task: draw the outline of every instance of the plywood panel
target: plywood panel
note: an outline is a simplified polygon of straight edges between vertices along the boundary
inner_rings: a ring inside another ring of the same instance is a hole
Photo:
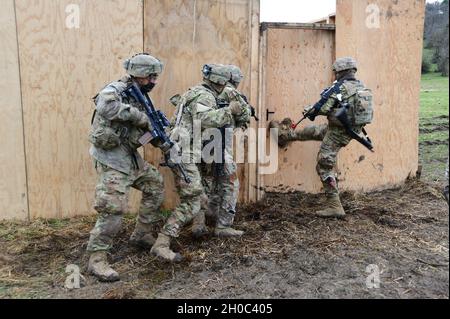
[[[304,106],[312,104],[319,100],[321,91],[332,83],[331,66],[333,62],[335,49],[334,42],[334,30],[324,30],[307,28],[303,25],[292,25],[287,28],[281,26],[269,29],[264,32],[263,49],[266,53],[263,59],[263,78],[264,86],[262,94],[264,101],[262,113],[263,120],[266,120],[266,111],[275,112],[269,116],[269,120],[281,120],[286,117],[299,120]],[[315,169],[317,154],[320,146],[320,142],[296,142],[284,149],[279,149],[279,165],[277,173],[264,176],[264,187],[266,191],[285,191],[300,190],[310,192],[316,192],[320,190],[321,184]],[[308,125],[321,123],[325,120],[317,118],[315,123],[305,120],[299,128],[303,128]]]
[[[21,68],[28,179],[30,213],[31,217],[65,217],[93,213],[92,206],[96,177],[88,151],[89,145],[87,140],[93,108],[91,97],[108,82],[118,79],[123,73],[121,65],[123,59],[143,49],[143,39],[142,2],[138,0],[98,0],[94,1],[82,0],[16,0],[17,18]],[[67,28],[66,17],[74,12],[69,10],[68,4],[78,5],[80,16],[79,28]]]
[[[245,79],[241,85],[240,90],[250,97],[250,102],[255,103],[258,81],[255,73],[256,67],[254,59],[258,56],[251,50],[257,50],[257,45],[251,40],[256,33],[259,23],[259,0],[216,0],[212,1],[204,0],[145,0],[144,18],[145,30],[145,50],[163,60],[165,64],[165,69],[160,79],[158,86],[153,93],[155,104],[167,113],[171,117],[175,109],[169,105],[168,98],[177,93],[183,93],[190,87],[197,84],[201,81],[201,68],[206,63],[218,63],[235,64],[241,67],[245,75]],[[173,191],[173,180],[170,172],[166,169],[162,169],[165,175],[166,191],[166,206],[171,207],[176,206],[176,196]],[[240,165],[239,172],[241,183],[241,200],[248,198],[248,190],[249,186],[247,173],[248,165]],[[146,156],[152,163],[160,163],[160,153],[150,147],[146,149]]]
[[[354,141],[338,156],[341,185],[342,189],[367,190],[401,183],[410,175],[415,175],[418,167],[418,119],[424,10],[425,1],[421,0],[402,1],[392,0],[359,1],[345,0],[337,0],[336,30],[337,56],[354,56],[358,61],[359,67],[358,76],[367,86],[373,90],[375,102],[375,118],[373,123],[366,127],[375,145],[375,153],[371,154],[365,148]],[[379,27],[375,24],[379,21]]]
[[[21,97],[20,86],[19,65],[14,2],[13,0],[3,0],[0,15],[0,93],[0,106],[2,113],[0,120],[1,149],[0,156],[0,220],[5,219],[28,219],[28,214],[24,147]]]
[[[249,98],[256,110],[258,118],[261,118],[261,114],[259,110],[259,106],[260,102],[259,97],[260,83],[259,79],[260,63],[259,41],[260,41],[260,1],[252,1],[251,17],[251,58],[250,56],[251,69],[249,89]],[[255,156],[255,163],[248,163],[245,169],[243,176],[241,174],[241,181],[247,183],[247,196],[241,199],[250,202],[255,201],[259,199],[258,194],[258,175],[257,156]],[[252,118],[250,128],[256,132],[260,124]],[[258,140],[255,140],[255,146],[257,150]]]

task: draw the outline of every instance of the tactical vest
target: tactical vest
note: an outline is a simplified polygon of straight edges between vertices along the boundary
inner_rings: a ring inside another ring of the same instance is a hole
[[[106,150],[110,150],[122,145],[126,148],[134,151],[141,146],[138,140],[145,132],[144,130],[133,125],[127,122],[111,121],[98,114],[94,111],[92,122],[91,131],[89,137],[89,141],[96,147]],[[116,82],[111,83],[106,87],[111,87],[115,89],[118,95],[121,96],[122,103],[131,105],[140,111],[144,111],[142,106],[131,96],[125,93],[130,84],[127,77]],[[94,98],[94,102],[97,103],[98,95]]]
[[[217,98],[210,89],[202,85],[198,85],[189,89],[179,100],[176,108],[175,115],[171,122],[170,131],[177,127],[185,128],[192,137],[193,130],[193,120],[195,119],[195,115],[192,112],[192,106],[195,104],[202,94],[207,94],[212,96],[217,103]]]
[[[137,151],[137,148],[141,146],[138,140],[145,133],[142,129],[135,126],[129,122],[115,121],[110,121],[96,112],[94,112],[92,120],[91,130],[89,136],[89,140],[92,144],[89,153],[95,160],[114,169],[129,175],[134,170],[144,168],[145,162]],[[116,94],[121,97],[121,102],[129,105],[143,111],[141,105],[132,97],[125,93],[128,86],[129,76],[119,81],[108,84],[105,88],[113,88]],[[98,102],[98,94],[94,99],[96,105]]]
[[[202,84],[189,89],[187,92],[182,95],[177,104],[176,110],[169,129],[170,139],[179,145],[180,149],[188,145],[184,144],[188,142],[190,149],[188,153],[185,149],[182,154],[188,154],[194,157],[196,161],[201,161],[201,151],[203,148],[204,141],[201,140],[201,136],[194,136],[194,121],[198,119],[198,114],[194,112],[196,104],[201,97],[206,97],[211,99],[211,103],[210,107],[215,108],[215,104],[217,104],[217,95],[210,89]],[[203,131],[202,128],[200,133]]]

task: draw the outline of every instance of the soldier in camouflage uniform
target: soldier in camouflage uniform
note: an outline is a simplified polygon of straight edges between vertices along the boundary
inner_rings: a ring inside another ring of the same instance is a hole
[[[217,100],[231,76],[227,68],[222,65],[209,64],[203,68],[203,83],[188,90],[178,101],[174,118],[171,122],[170,131],[171,140],[179,144],[183,154],[182,162],[191,181],[188,185],[184,179],[175,172],[175,183],[180,199],[180,203],[173,211],[160,232],[156,241],[151,250],[153,254],[167,261],[178,262],[182,260],[182,256],[178,253],[173,252],[170,248],[171,239],[178,237],[181,228],[192,220],[199,213],[201,206],[201,198],[204,193],[199,165],[201,161],[201,136],[194,136],[194,127],[199,127],[202,133],[207,128],[218,128],[228,125],[232,125],[235,117],[245,112],[240,103],[230,103],[229,107],[217,108]]]
[[[107,252],[111,249],[114,238],[120,229],[123,215],[127,210],[130,187],[142,191],[142,199],[134,231],[130,238],[130,243],[148,248],[154,244],[155,240],[152,234],[156,224],[161,218],[159,208],[163,201],[163,179],[156,168],[143,160],[137,150],[141,145],[138,140],[143,134],[149,130],[150,123],[143,107],[127,90],[135,82],[144,94],[149,92],[157,82],[158,75],[162,72],[163,65],[159,60],[147,54],[139,54],[123,62],[128,74],[118,81],[109,84],[99,92],[94,99],[96,107],[89,139],[91,143],[90,153],[93,158],[98,175],[98,183],[96,187],[94,208],[99,214],[96,224],[91,232],[87,250],[90,254],[88,271],[103,281],[114,281],[119,280],[119,275],[107,262]]]
[[[233,159],[233,153],[231,139],[231,135],[225,146],[224,155],[225,161],[219,173],[215,168],[214,164],[209,164],[203,163],[201,169],[207,200],[203,202],[202,209],[193,220],[192,231],[193,236],[198,238],[208,232],[205,223],[205,215],[214,220],[216,224],[214,232],[215,236],[225,237],[242,236],[244,231],[236,230],[231,227],[233,223],[236,211],[236,206],[239,194],[239,181],[237,173],[237,166]],[[234,65],[226,65],[231,74],[231,77],[222,93],[219,95],[218,100],[225,105],[229,105],[232,101],[236,101],[241,104],[243,111],[239,116],[235,116],[233,123],[226,128],[229,133],[233,133],[234,129],[246,126],[250,121],[251,112],[250,107],[237,89],[243,78],[240,68]]]
[[[342,82],[339,88],[341,93],[333,93],[321,108],[315,113],[308,117],[313,120],[318,115],[322,115],[327,116],[329,124],[309,126],[301,130],[295,131],[291,128],[292,123],[289,118],[284,120],[280,123],[276,122],[272,122],[269,126],[279,129],[278,135],[279,139],[279,143],[282,147],[293,141],[304,141],[313,140],[322,141],[318,156],[316,169],[321,179],[327,199],[325,208],[316,212],[317,215],[323,217],[344,217],[345,213],[340,200],[337,181],[337,176],[335,170],[337,155],[340,149],[348,145],[352,139],[346,131],[342,124],[335,116],[340,106],[338,102],[348,102],[350,106],[356,104],[356,93],[365,90],[363,83],[355,78],[355,74],[357,70],[356,61],[351,57],[337,59],[333,66],[333,70],[335,73],[336,81]],[[352,130],[359,134],[361,132],[364,125],[352,125]],[[305,114],[313,108],[308,106],[305,110]]]

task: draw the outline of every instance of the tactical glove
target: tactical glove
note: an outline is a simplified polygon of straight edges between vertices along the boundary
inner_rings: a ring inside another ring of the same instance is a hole
[[[141,115],[136,124],[139,128],[142,128],[148,130],[150,126],[150,123],[148,118],[146,114],[142,112],[140,112],[140,116]]]
[[[232,115],[238,115],[242,114],[243,110],[241,105],[240,103],[236,101],[232,101],[229,106],[230,110]]]
[[[318,114],[318,110],[315,109],[314,106],[308,105],[310,106],[306,106],[304,109],[303,115],[312,121],[314,121],[316,117]]]

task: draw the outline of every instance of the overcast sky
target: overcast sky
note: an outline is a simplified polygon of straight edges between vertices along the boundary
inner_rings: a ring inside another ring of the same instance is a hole
[[[336,0],[260,0],[261,10],[261,22],[310,22],[317,19],[328,16],[330,13],[334,13],[336,9]],[[437,0],[427,0],[427,2],[434,2]]]

